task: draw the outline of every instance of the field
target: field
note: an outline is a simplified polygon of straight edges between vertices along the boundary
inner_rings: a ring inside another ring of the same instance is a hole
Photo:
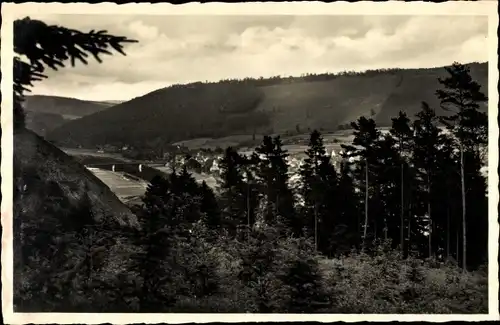
[[[147,182],[140,182],[131,178],[127,178],[124,174],[101,169],[95,168],[87,168],[96,176],[113,191],[118,198],[124,202],[128,201],[128,198],[133,197],[142,196],[145,192],[147,186]]]

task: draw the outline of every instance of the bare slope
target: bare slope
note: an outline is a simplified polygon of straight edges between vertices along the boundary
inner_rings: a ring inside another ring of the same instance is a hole
[[[23,104],[25,108],[27,127],[32,130],[41,135],[45,135],[47,131],[51,130],[60,126],[69,121],[104,110],[116,104],[111,101],[105,101],[101,102],[93,101],[86,101],[73,98],[39,95],[27,96]]]
[[[82,145],[89,147],[105,144],[126,145],[165,142],[169,143],[182,140],[198,138],[215,138],[236,135],[271,133],[301,133],[315,128],[326,131],[336,130],[339,125],[347,124],[359,117],[373,114],[380,126],[389,125],[391,120],[401,110],[406,111],[412,118],[419,109],[422,101],[427,101],[432,105],[436,105],[435,91],[439,86],[437,77],[447,75],[443,67],[433,69],[390,70],[338,75],[321,75],[292,78],[250,79],[207,84],[198,83],[161,89],[103,111],[67,123],[48,133],[47,138],[55,143],[66,146]],[[469,65],[473,77],[483,85],[483,91],[487,92],[487,63]]]

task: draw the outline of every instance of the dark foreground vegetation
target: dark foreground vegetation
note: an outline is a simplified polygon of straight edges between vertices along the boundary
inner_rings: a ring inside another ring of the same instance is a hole
[[[312,131],[306,159],[300,169],[300,181],[297,187],[290,185],[286,152],[279,137],[266,136],[251,156],[242,156],[230,147],[225,150],[220,183],[215,193],[204,183],[198,184],[185,167],[152,179],[141,205],[132,207],[136,220],[101,209],[90,187],[98,180],[81,183],[79,175],[67,180],[58,167],[79,163],[59,152],[60,158],[37,164],[27,157],[15,163],[14,212],[14,302],[16,312],[152,312],[351,313],[488,313],[487,265],[488,238],[487,181],[480,171],[484,150],[487,146],[487,117],[477,109],[486,99],[463,65],[453,64],[436,95],[443,107],[451,112],[440,120],[441,108],[435,110],[425,102],[413,122],[402,112],[393,118],[391,132],[385,135],[379,132],[374,119],[361,117],[351,125],[355,130],[353,146],[345,146],[344,158],[339,167],[334,166],[325,151],[320,132]],[[75,41],[82,40],[97,53],[110,46],[120,49],[125,38],[115,38],[104,33],[80,34],[72,31]],[[55,31],[68,34],[66,29],[28,20],[15,22],[16,34],[29,32],[34,23],[45,40]],[[38,61],[26,45],[15,43],[16,52],[31,59],[31,70],[40,61],[51,66],[49,59]],[[15,105],[16,134],[25,134],[22,108]],[[17,86],[30,84],[34,72],[23,75],[21,70],[15,70]],[[38,137],[31,148],[35,154],[48,144]],[[53,54],[40,42],[50,59],[62,61],[69,55]],[[52,44],[67,45],[63,39],[52,38]],[[448,125],[448,132],[442,131],[437,124]],[[23,93],[19,90],[17,99],[21,101]],[[42,169],[54,172],[43,175]]]

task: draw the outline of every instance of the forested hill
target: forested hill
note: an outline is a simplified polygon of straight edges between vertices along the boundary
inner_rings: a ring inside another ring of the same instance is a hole
[[[23,104],[25,110],[27,127],[32,130],[41,135],[72,120],[107,109],[118,103],[113,101],[88,101],[72,98],[56,96],[36,95],[26,96],[25,100]]]
[[[442,67],[429,69],[401,69],[381,70],[353,73],[310,75],[299,77],[276,77],[265,79],[222,80],[216,83],[195,83],[184,85],[176,85],[155,91],[129,101],[67,123],[47,133],[46,138],[60,145],[70,146],[82,145],[91,147],[104,144],[130,144],[154,141],[171,142],[181,140],[205,137],[215,138],[238,134],[300,133],[312,129],[331,131],[354,120],[360,116],[373,116],[379,126],[390,125],[390,119],[403,109],[411,118],[420,110],[422,101],[426,101],[433,107],[439,107],[434,91],[439,88],[438,77],[446,75],[446,70]],[[483,92],[487,93],[488,63],[472,63],[467,65],[470,69],[472,77],[482,85]]]

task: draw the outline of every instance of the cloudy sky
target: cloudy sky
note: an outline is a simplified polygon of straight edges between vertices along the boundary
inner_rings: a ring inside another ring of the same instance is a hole
[[[69,67],[56,72],[49,72],[49,79],[37,83],[33,90],[34,94],[65,96],[93,100],[126,100],[172,84],[206,80],[215,81],[225,78],[236,78],[281,75],[285,76],[306,73],[316,73],[398,67],[405,68],[432,67],[447,65],[455,61],[466,63],[476,61],[487,62],[487,17],[475,16],[212,16],[206,15],[202,16],[60,15],[31,16],[51,24],[56,24],[84,31],[103,29],[113,34],[137,39],[140,43],[126,45],[127,56],[117,55],[105,57],[103,63],[92,62],[87,66],[80,64],[73,68]]]

